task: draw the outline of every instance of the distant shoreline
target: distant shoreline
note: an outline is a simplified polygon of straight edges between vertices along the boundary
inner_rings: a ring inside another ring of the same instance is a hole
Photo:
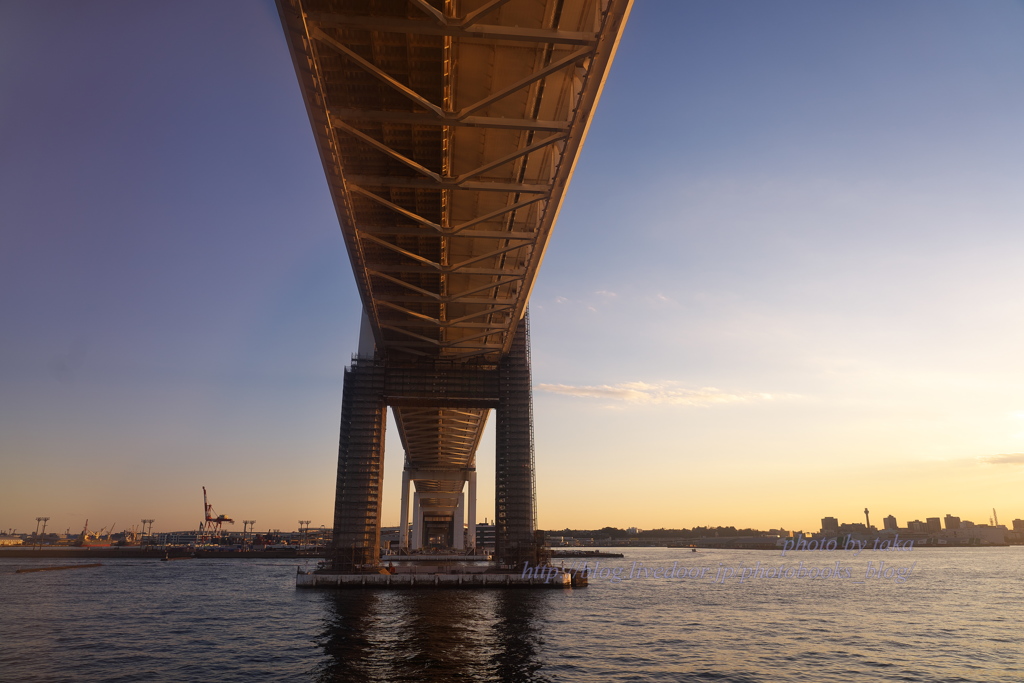
[[[307,550],[289,549],[248,551],[226,550],[221,551],[205,549],[193,551],[186,548],[165,549],[129,547],[91,548],[2,547],[0,551],[0,558],[23,559],[79,559],[94,558],[117,559],[153,559],[194,557],[198,559],[314,559],[326,557],[326,553]],[[915,546],[914,550],[963,548],[982,549],[1014,547],[1014,544],[998,545],[925,545]],[[781,548],[754,547],[698,546],[699,551],[716,550],[772,551],[781,552]],[[561,558],[606,557],[613,555],[597,550],[598,554],[565,555]],[[664,546],[609,546],[599,548],[641,550]],[[552,553],[560,553],[567,549],[555,548]],[[402,559],[398,556],[383,556],[382,561],[388,558]],[[682,551],[689,548],[676,548]],[[621,557],[621,553],[613,554]]]
[[[325,557],[325,553],[306,550],[262,550],[242,552],[238,551],[204,549],[195,551],[185,548],[166,549],[129,547],[80,548],[56,547],[6,547],[0,549],[0,559],[5,558],[29,559],[34,558],[44,559],[63,558],[152,559],[195,557],[197,559],[304,559]]]

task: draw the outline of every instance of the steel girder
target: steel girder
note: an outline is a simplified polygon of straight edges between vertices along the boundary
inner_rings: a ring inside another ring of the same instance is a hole
[[[278,0],[279,11],[360,294],[376,341],[377,357],[392,363],[477,365],[494,369],[510,351],[612,59],[633,0]],[[410,467],[472,468],[487,412],[485,407],[393,405]],[[418,490],[446,491],[450,482],[417,482]]]
[[[525,312],[528,298],[629,8],[630,0],[445,0],[279,0],[280,11],[360,291],[379,347],[390,356],[495,361],[509,350],[515,325]]]

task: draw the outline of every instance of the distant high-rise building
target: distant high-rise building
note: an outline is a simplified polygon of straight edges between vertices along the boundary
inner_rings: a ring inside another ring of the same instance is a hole
[[[821,533],[837,533],[839,528],[839,523],[837,518],[831,517],[826,517],[821,519]]]
[[[945,530],[955,530],[960,528],[960,518],[948,514],[944,516]]]
[[[930,517],[926,519],[927,527],[926,531],[932,532],[936,532],[941,531],[942,527],[941,519],[937,517]]]
[[[913,532],[925,532],[930,530],[927,525],[919,520],[908,521],[908,531]]]
[[[489,548],[493,549],[495,546],[496,532],[496,528],[494,524],[487,524],[486,519],[483,524],[478,523],[476,526],[476,546],[479,548]]]
[[[1024,520],[1020,519],[1016,519],[1012,521],[1012,525],[1013,531],[1018,532],[1024,532]]]
[[[885,530],[891,530],[895,531],[898,530],[898,526],[896,518],[891,514],[883,519],[883,525]]]

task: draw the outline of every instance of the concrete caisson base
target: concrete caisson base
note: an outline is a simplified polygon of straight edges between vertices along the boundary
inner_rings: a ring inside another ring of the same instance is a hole
[[[415,574],[375,574],[305,573],[299,572],[296,576],[296,588],[372,588],[395,589],[424,588],[570,588],[572,584],[570,572],[558,573],[551,577],[537,578],[516,573],[459,573]]]

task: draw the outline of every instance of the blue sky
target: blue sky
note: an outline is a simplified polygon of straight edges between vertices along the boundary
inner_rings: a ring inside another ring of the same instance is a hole
[[[994,506],[1005,520],[1024,516],[1024,363],[1021,359],[1024,219],[1024,4],[998,1],[773,2],[637,0],[533,294],[532,319],[540,524],[546,528],[718,524],[811,529],[826,514],[854,522],[864,507],[905,520],[952,513],[982,523]],[[33,2],[0,4],[0,517],[0,527],[26,529],[42,514],[60,529],[155,517],[157,530],[196,527],[203,484],[220,512],[257,521],[257,528],[294,528],[299,518],[330,525],[342,370],[355,350],[359,313],[355,287],[276,14],[271,3],[142,5]],[[385,523],[397,523],[398,439],[389,435]],[[493,477],[491,437],[480,454],[482,482]],[[483,485],[479,514],[490,516],[492,488]]]

